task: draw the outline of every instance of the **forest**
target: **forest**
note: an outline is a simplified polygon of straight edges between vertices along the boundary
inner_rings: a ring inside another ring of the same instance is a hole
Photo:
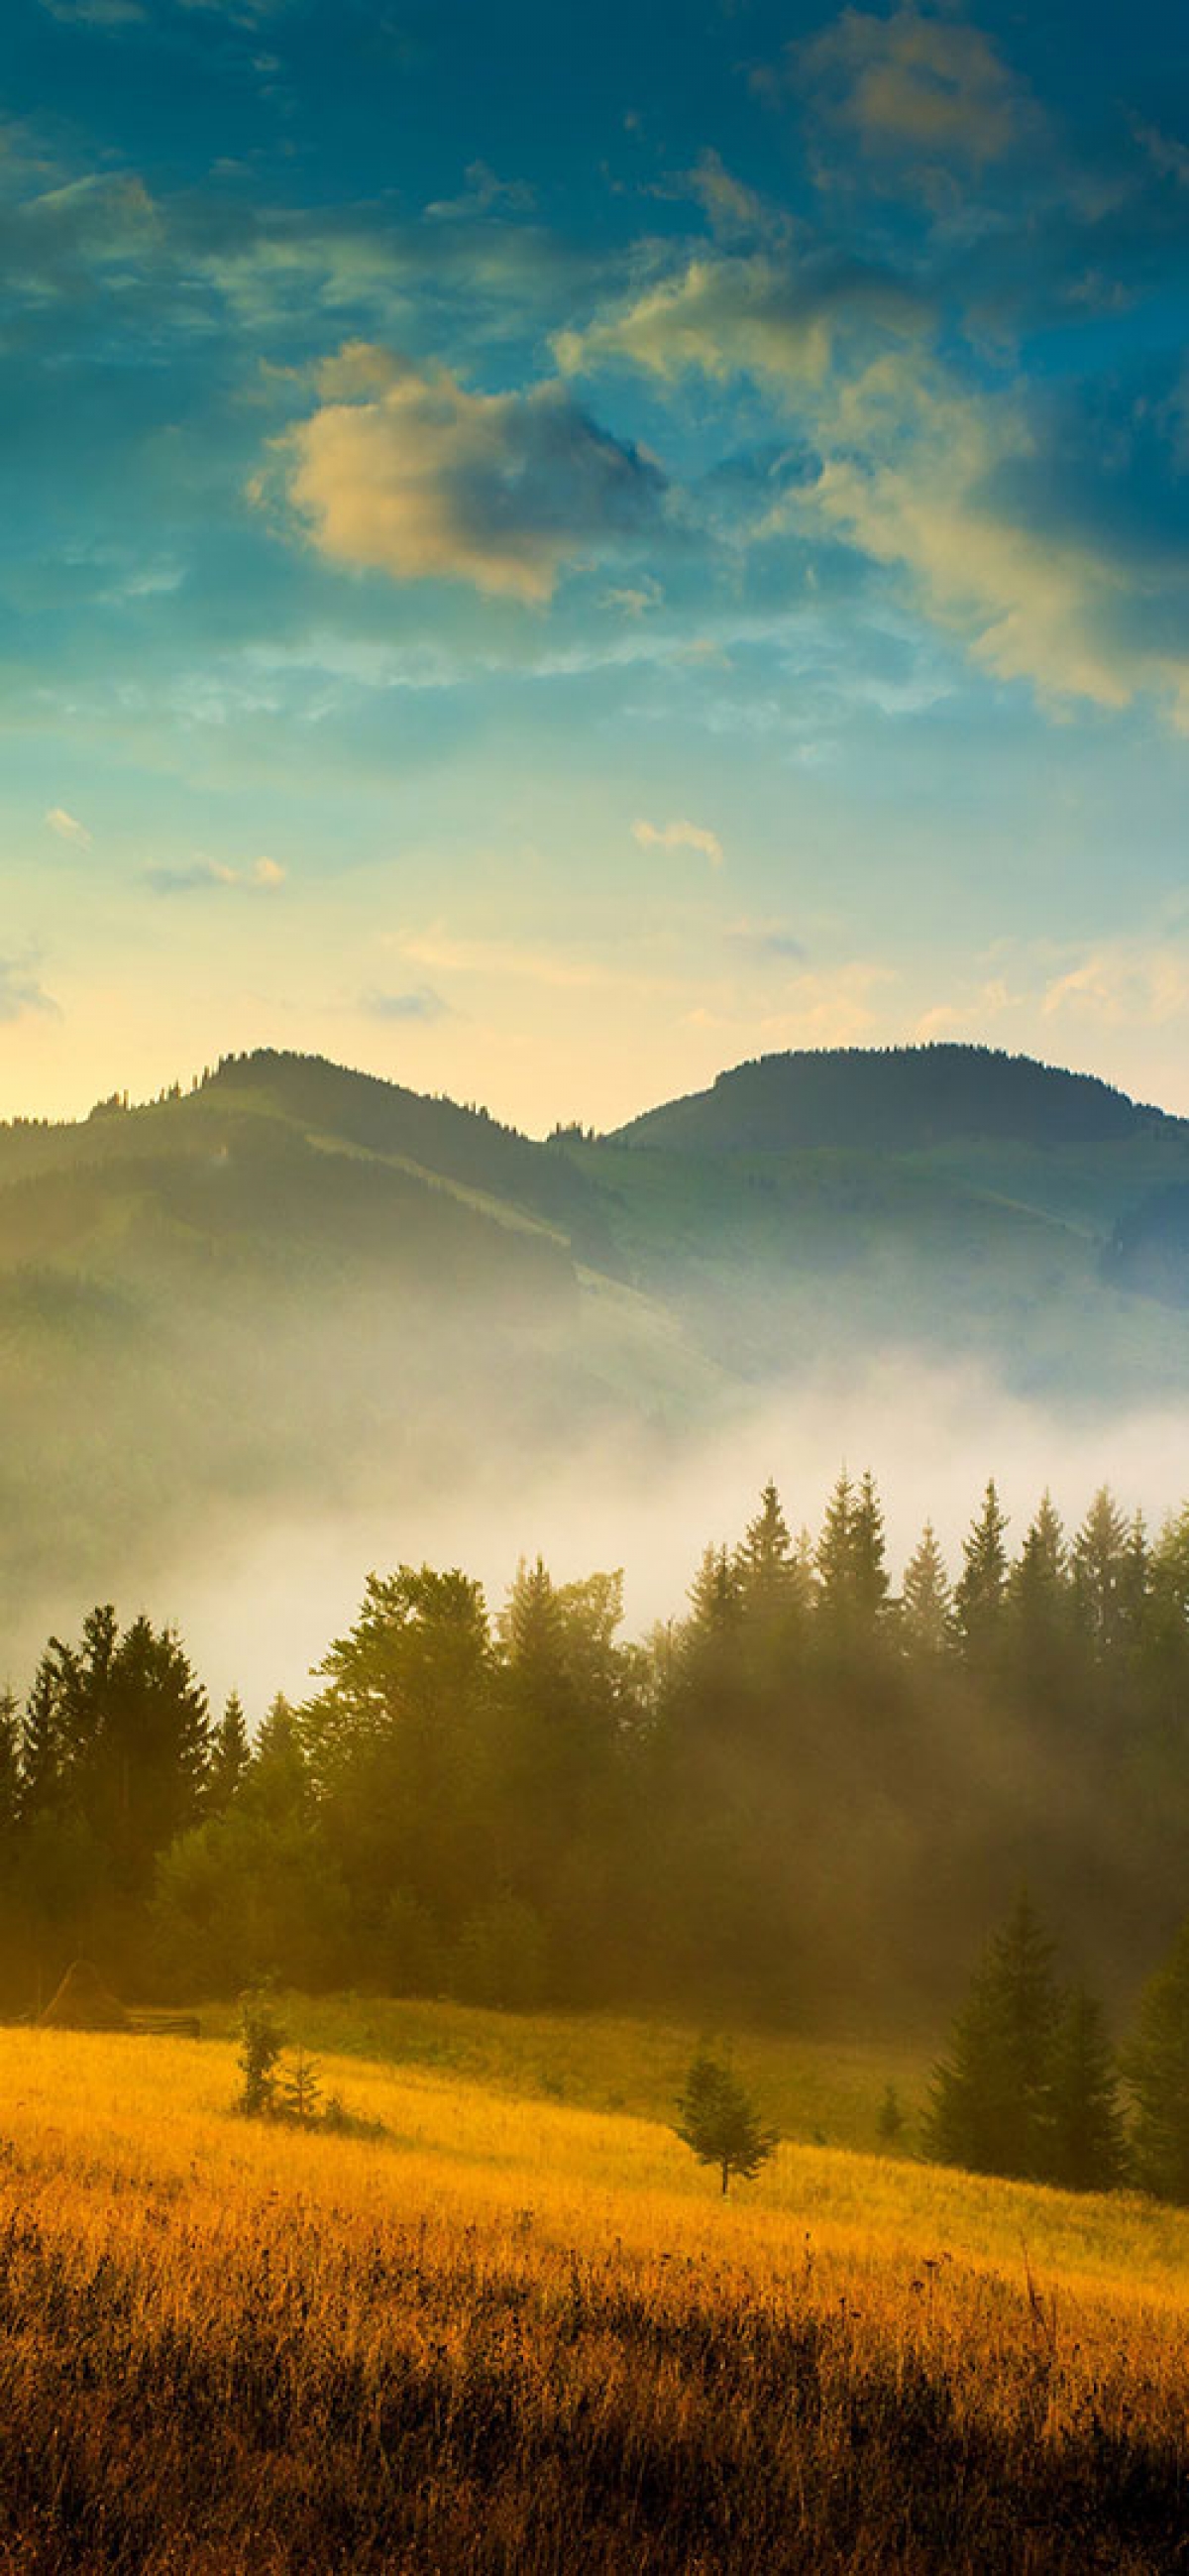
[[[300,1986],[448,1995],[493,2005],[670,2005],[694,2016],[805,2028],[936,2028],[1016,1890],[1028,1886],[1076,1970],[1122,2011],[1170,1942],[1185,1909],[1189,1814],[1189,1505],[1152,1537],[1102,1489],[1068,1533],[1047,1494],[1014,1549],[994,1482],[987,1485],[952,1575],[928,1524],[893,1589],[874,1479],[842,1473],[816,1533],[793,1533],[773,1482],[737,1543],[707,1546],[682,1613],[639,1642],[622,1638],[622,1577],[602,1571],[568,1583],[526,1561],[494,1615],[467,1573],[407,1565],[368,1579],[356,1624],[330,1645],[301,1705],[279,1696],[253,1730],[236,1693],[215,1712],[178,1634],[98,1605],[73,1640],[50,1639],[23,1698],[10,1691],[0,1708],[3,2002],[33,2010],[71,1957],[85,1952],[125,1991],[163,1999],[233,1993],[271,1973]]]

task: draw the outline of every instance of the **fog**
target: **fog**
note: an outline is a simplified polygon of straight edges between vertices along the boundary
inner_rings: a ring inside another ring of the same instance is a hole
[[[256,1718],[278,1689],[300,1697],[330,1640],[354,1621],[366,1575],[408,1561],[460,1566],[482,1579],[490,1606],[497,1607],[521,1557],[542,1554],[557,1579],[622,1566],[628,1632],[642,1635],[655,1621],[682,1616],[689,1584],[705,1544],[739,1537],[767,1477],[775,1476],[791,1528],[817,1529],[838,1470],[873,1471],[885,1511],[893,1585],[927,1518],[932,1518],[955,1574],[963,1535],[993,1474],[1010,1521],[1009,1546],[1017,1548],[1046,1485],[1072,1531],[1100,1484],[1154,1526],[1189,1493],[1189,1409],[1146,1409],[1074,1419],[1065,1411],[1023,1402],[978,1368],[942,1369],[911,1353],[895,1353],[846,1374],[828,1373],[742,1400],[711,1430],[669,1433],[637,1418],[591,1433],[569,1453],[541,1440],[528,1455],[500,1404],[487,1422],[472,1404],[443,1451],[440,1409],[419,1460],[415,1441],[388,1472],[366,1457],[355,1481],[339,1462],[332,1508],[270,1497],[206,1508],[181,1549],[118,1567],[118,1603],[176,1624],[216,1702],[234,1684]],[[85,1604],[51,1582],[38,1606],[41,1625],[76,1622]],[[23,1643],[35,1651],[36,1623]]]

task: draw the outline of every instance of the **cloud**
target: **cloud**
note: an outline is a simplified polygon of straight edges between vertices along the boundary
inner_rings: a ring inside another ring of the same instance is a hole
[[[760,963],[804,962],[806,955],[804,944],[780,920],[754,920],[746,917],[729,925],[723,935],[727,941],[753,959]]]
[[[0,958],[0,1024],[10,1025],[32,1016],[60,1016],[60,1007],[22,963],[12,959]]]
[[[457,198],[430,202],[425,209],[426,218],[438,221],[472,220],[498,210],[514,213],[531,211],[535,203],[535,192],[527,183],[519,181],[503,182],[483,160],[475,160],[468,165],[464,174],[466,187]]]
[[[201,859],[189,864],[151,866],[143,872],[143,882],[156,894],[167,896],[207,893],[221,890],[274,892],[284,883],[286,870],[270,857],[259,857],[246,868],[238,869],[214,859]]]
[[[279,442],[286,463],[288,498],[322,555],[345,566],[386,572],[397,583],[446,578],[526,603],[547,603],[565,566],[642,532],[656,516],[664,481],[654,463],[597,427],[557,382],[497,395],[471,393],[443,367],[425,374],[384,352],[353,344],[341,354],[365,400],[330,399]]]
[[[1189,148],[1180,140],[1154,125],[1135,119],[1132,126],[1132,131],[1160,177],[1173,179],[1179,187],[1189,187]]]
[[[1139,941],[1121,940],[1102,944],[1084,960],[1049,983],[1041,1006],[1045,1017],[1071,1015],[1109,1026],[1159,1027],[1184,1017],[1189,1008],[1189,953],[1183,945],[1147,945]]]
[[[361,995],[359,1007],[368,1016],[382,1021],[412,1023],[430,1023],[448,1015],[450,1007],[438,993],[426,984],[406,991],[392,992],[371,989]]]
[[[751,257],[707,255],[645,290],[637,299],[580,330],[559,333],[553,347],[564,374],[588,374],[610,363],[628,363],[671,384],[692,370],[722,384],[741,372],[787,385],[814,384],[825,377],[839,328],[852,322],[902,335],[920,330],[925,315],[918,295],[881,271],[816,255],[778,259],[757,253]]]
[[[640,818],[632,824],[633,837],[641,848],[671,850],[688,849],[705,855],[716,868],[723,864],[724,854],[722,843],[714,832],[686,820],[672,820],[660,827]]]
[[[786,77],[809,89],[820,117],[869,156],[922,158],[977,170],[1002,159],[1038,125],[1038,112],[1032,98],[981,30],[960,18],[927,15],[908,5],[883,18],[850,7],[815,39],[787,50]]]
[[[53,17],[63,23],[84,25],[109,32],[145,23],[148,11],[137,0],[41,0],[41,5]]]
[[[92,833],[84,824],[62,807],[55,806],[48,809],[44,817],[45,824],[57,835],[81,848],[89,848],[92,844]]]
[[[39,304],[95,295],[114,271],[138,278],[163,245],[162,216],[139,177],[127,172],[91,173],[38,192],[0,214],[0,244],[22,302]]]
[[[827,394],[813,428],[822,461],[816,479],[784,498],[774,519],[843,538],[874,562],[906,570],[928,615],[962,639],[974,660],[1001,679],[1027,681],[1048,699],[1078,698],[1120,709],[1146,690],[1170,699],[1177,724],[1189,726],[1189,642],[1184,614],[1184,553],[1151,549],[1138,582],[1137,542],[1122,513],[1114,526],[1102,494],[1068,509],[1046,472],[1045,432],[1015,391],[991,395],[968,390],[941,367],[889,353]]]
[[[712,233],[720,240],[761,239],[787,240],[792,226],[790,216],[728,170],[716,149],[706,147],[692,167],[653,184],[649,193],[667,202],[691,199],[700,206]]]

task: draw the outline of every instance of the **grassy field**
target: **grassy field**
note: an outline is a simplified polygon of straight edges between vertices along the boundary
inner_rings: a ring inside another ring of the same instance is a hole
[[[338,1996],[280,1996],[277,2011],[294,2042],[318,2053],[437,2070],[498,2093],[668,2121],[699,2037],[730,2048],[736,2071],[761,2102],[765,2115],[789,2141],[873,2150],[880,2144],[879,2113],[888,2084],[894,2085],[906,2120],[897,2152],[910,2153],[915,2146],[931,2060],[927,2050],[860,2040],[829,2042],[752,2032],[735,2040],[670,2023],[598,2014],[509,2014],[433,2000]],[[206,2006],[202,2026],[213,2035],[230,2036],[236,2024],[235,2006]]]
[[[372,2055],[324,2059],[323,2079],[384,2133],[368,2141],[247,2122],[231,2111],[237,2076],[229,2042],[0,2032],[0,2570],[216,2576],[358,2568],[544,2576],[546,2571],[881,2571],[978,2576],[1000,2569],[1150,2571],[1183,2567],[1189,2490],[1189,2215],[991,2183],[835,2147],[785,2143],[761,2179],[724,2206],[711,2180],[658,2120],[516,2092],[514,2052],[541,2051],[542,2024],[508,2025],[508,2058],[478,2080],[445,2062],[397,2063],[399,2008],[366,2006]],[[593,2087],[624,2062],[627,2026],[604,2026],[585,2060]],[[495,2050],[483,2016],[449,2016],[444,2049]],[[639,2093],[668,2082],[660,2034]]]

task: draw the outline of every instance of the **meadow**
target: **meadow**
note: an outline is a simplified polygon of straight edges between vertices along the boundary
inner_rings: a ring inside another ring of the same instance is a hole
[[[679,2032],[644,2038],[635,2108],[582,2107],[581,2029],[420,2006],[310,2006],[371,2051],[322,2059],[323,2081],[382,2133],[366,2140],[240,2119],[232,2043],[9,2030],[0,2033],[0,2569],[210,2576],[349,2568],[442,2571],[823,2571],[1150,2571],[1186,2565],[1189,2216],[1122,2195],[1098,2200],[948,2173],[901,2158],[787,2139],[763,2175],[727,2202],[655,2113]],[[587,2091],[630,2093],[630,2025],[587,2025]],[[861,2053],[822,2054],[814,2125],[830,2134],[852,2117]],[[399,2059],[400,2021],[420,2016],[421,2055]],[[885,2076],[869,2061],[863,2100]]]

